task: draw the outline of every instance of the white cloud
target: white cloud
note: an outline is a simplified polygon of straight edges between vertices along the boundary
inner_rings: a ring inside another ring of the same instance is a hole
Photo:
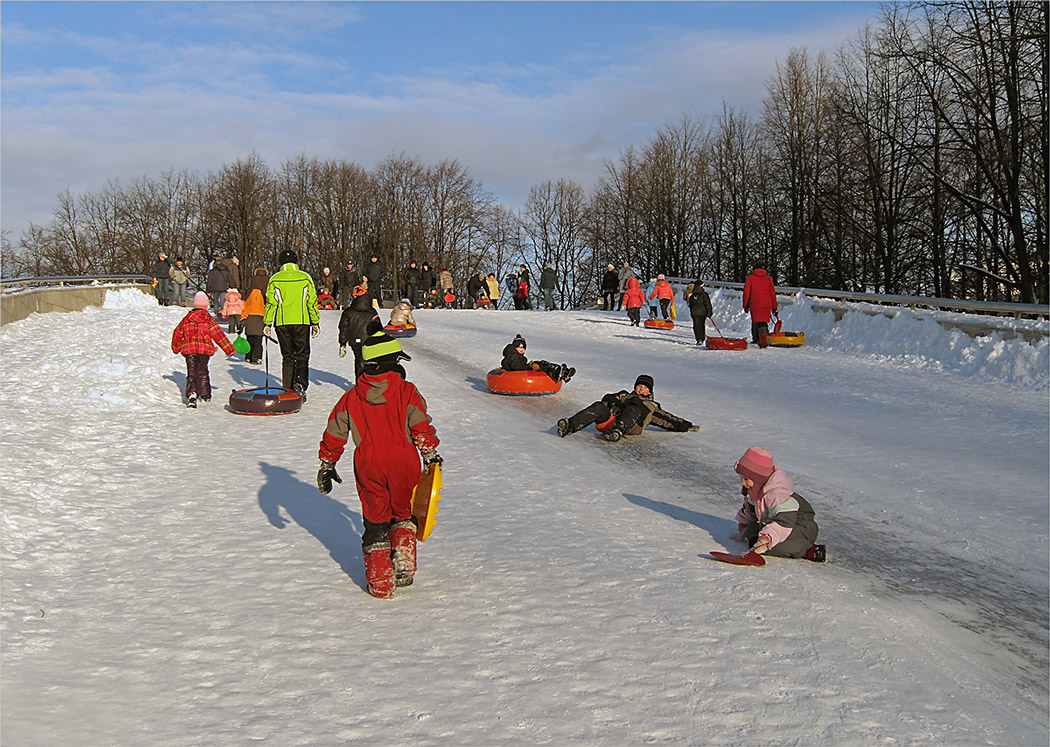
[[[47,223],[57,194],[67,187],[75,193],[100,190],[109,178],[132,179],[172,169],[213,170],[255,151],[273,168],[298,155],[346,159],[370,168],[389,155],[404,152],[429,164],[455,158],[510,207],[519,207],[533,184],[570,177],[589,190],[602,172],[602,163],[629,145],[639,145],[685,112],[699,118],[719,115],[723,98],[731,107],[758,115],[767,80],[792,46],[831,51],[856,33],[855,26],[815,29],[808,35],[701,33],[667,36],[632,50],[603,50],[614,63],[585,78],[575,69],[552,65],[517,68],[495,66],[477,70],[430,70],[419,76],[374,77],[367,82],[372,95],[359,92],[287,91],[266,69],[325,70],[331,76],[350,76],[343,63],[291,48],[277,50],[264,46],[188,44],[175,49],[147,43],[125,49],[138,63],[133,73],[122,75],[100,65],[36,76],[4,76],[4,88],[24,95],[26,104],[4,107],[2,142],[3,226],[15,241],[28,222]],[[279,22],[293,11],[336,12],[333,23],[353,23],[356,11],[340,6],[305,4],[266,8],[269,23]],[[117,41],[84,34],[73,41],[111,54]],[[209,13],[230,18],[212,9],[196,20],[204,23]],[[168,5],[169,13],[185,14],[190,11]]]

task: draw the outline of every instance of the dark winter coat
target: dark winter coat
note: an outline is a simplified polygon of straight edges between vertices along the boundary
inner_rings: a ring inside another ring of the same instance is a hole
[[[503,358],[501,364],[501,368],[505,371],[524,371],[533,370],[526,356],[517,352],[514,343],[509,343],[503,350]]]
[[[410,266],[403,272],[403,280],[406,287],[410,287],[418,289],[421,288],[421,268]]]
[[[601,284],[601,292],[616,292],[619,288],[619,274],[614,270],[607,270],[603,276]]]
[[[756,268],[746,280],[742,296],[743,308],[750,313],[754,323],[769,322],[772,312],[778,309],[776,294],[773,282],[764,269]]]
[[[546,266],[541,273],[539,284],[540,289],[553,289],[556,287],[557,279],[557,272],[552,268]]]
[[[424,263],[420,270],[420,283],[419,287],[426,292],[427,292],[436,286],[436,277],[433,271],[430,267],[428,263]]]
[[[234,286],[232,276],[223,260],[215,260],[213,267],[207,274],[206,287],[206,292],[211,293],[223,293]]]
[[[152,277],[159,280],[170,278],[170,272],[171,264],[168,259],[157,259],[152,268]]]
[[[477,299],[483,286],[483,278],[473,274],[468,281],[467,286],[467,292],[470,298]]]
[[[702,286],[698,285],[694,287],[692,292],[688,299],[689,306],[691,315],[699,317],[709,317],[713,315],[713,311],[710,296]]]
[[[600,401],[611,409],[613,415],[618,417],[624,410],[633,407],[642,408],[644,411],[641,418],[627,431],[627,435],[639,435],[649,424],[669,431],[686,432],[693,424],[689,421],[672,414],[662,409],[659,403],[650,397],[644,397],[632,391],[622,390],[605,395]]]
[[[357,270],[352,267],[344,267],[340,274],[339,280],[341,289],[348,293],[352,292],[353,288],[360,284],[360,275]]]
[[[234,288],[241,289],[240,282],[240,271],[239,262],[234,260],[237,259],[232,257],[224,261],[228,272],[230,273],[231,281],[230,288]]]
[[[366,329],[369,322],[374,318],[378,318],[378,314],[371,304],[371,298],[367,293],[356,297],[342,313],[339,324],[339,345],[356,344],[363,344],[367,336]]]
[[[380,260],[377,259],[375,262],[369,262],[366,266],[363,275],[369,282],[369,286],[379,286],[385,274],[385,268]]]
[[[260,290],[264,296],[268,285],[269,277],[269,273],[265,268],[259,267],[261,268],[256,268],[253,274],[250,286],[250,290]]]

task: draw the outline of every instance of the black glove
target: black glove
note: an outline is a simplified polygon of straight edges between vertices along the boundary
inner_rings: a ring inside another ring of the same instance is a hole
[[[606,406],[610,408],[617,403],[617,398],[615,394],[607,394],[601,399],[601,403]]]
[[[424,468],[428,467],[432,464],[443,465],[443,460],[436,450],[431,449],[429,450],[425,450],[421,452]]]
[[[319,469],[317,475],[317,487],[322,494],[329,494],[333,488],[333,480],[341,485],[342,481],[336,470],[335,464],[321,459]]]

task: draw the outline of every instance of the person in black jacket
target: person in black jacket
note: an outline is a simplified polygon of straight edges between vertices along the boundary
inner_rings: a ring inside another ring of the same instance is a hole
[[[404,289],[404,297],[408,299],[409,303],[414,307],[419,304],[417,293],[421,286],[422,273],[415,260],[412,260],[403,275]]]
[[[606,394],[600,401],[595,402],[567,419],[560,419],[557,424],[558,435],[562,437],[583,429],[593,423],[603,434],[605,440],[613,442],[621,440],[624,436],[640,434],[650,424],[673,432],[696,432],[700,427],[666,411],[653,398],[654,379],[650,376],[643,374],[637,377],[633,391],[622,390],[618,392]]]
[[[710,296],[706,291],[702,280],[697,279],[693,285],[691,293],[687,298],[692,318],[694,336],[698,345],[705,343],[706,332],[705,328],[707,318],[714,316]]]
[[[385,274],[385,268],[376,254],[373,253],[363,272],[363,276],[367,281],[367,285],[369,292],[382,308],[382,281]]]
[[[548,311],[555,310],[555,305],[553,297],[557,282],[557,274],[551,263],[546,263],[541,273],[539,284],[543,301],[544,308]]]
[[[609,264],[602,278],[601,285],[601,291],[603,298],[603,309],[610,311],[615,310],[614,306],[619,288],[619,276],[613,264]]]
[[[484,282],[484,274],[472,274],[467,283],[467,291],[466,308],[471,309],[475,308],[476,302],[481,295]]]
[[[437,294],[430,293],[436,286],[436,275],[428,262],[423,262],[420,271],[420,282],[419,286],[422,297],[422,301],[419,305],[425,307],[429,305],[433,307],[433,301]]]
[[[352,260],[347,260],[345,267],[341,270],[338,283],[339,287],[339,302],[341,308],[348,308],[353,297],[353,289],[360,284],[360,275],[355,268]]]
[[[571,368],[564,364],[557,364],[542,360],[538,361],[530,361],[525,357],[526,341],[519,333],[503,350],[503,359],[500,367],[505,371],[541,371],[556,382],[568,382],[576,372],[575,368]]]
[[[170,272],[172,266],[164,252],[160,252],[157,259],[152,266],[152,280],[154,288],[154,293],[159,305],[164,306],[169,305],[172,299],[172,282]]]
[[[350,345],[354,355],[355,363],[355,378],[361,375],[364,367],[363,345],[369,334],[367,330],[372,320],[379,320],[379,316],[372,304],[372,299],[370,294],[366,292],[356,296],[342,313],[339,324],[339,358],[345,357],[346,351],[346,346]]]

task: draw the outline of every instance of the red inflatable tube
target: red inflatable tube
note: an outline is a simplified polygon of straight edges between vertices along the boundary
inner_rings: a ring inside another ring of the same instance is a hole
[[[299,412],[302,406],[302,397],[294,391],[275,387],[261,387],[251,389],[233,390],[229,399],[229,406],[231,411],[237,414],[252,415],[278,415]]]
[[[487,373],[487,386],[490,392],[498,394],[520,396],[531,396],[551,394],[560,391],[562,384],[553,380],[543,372],[535,371],[506,371],[501,368],[496,368]]]
[[[707,336],[705,344],[707,349],[712,350],[747,350],[747,342],[746,338],[731,338]]]
[[[669,320],[655,319],[651,319],[644,321],[643,326],[648,328],[671,329],[675,328],[674,322]]]

